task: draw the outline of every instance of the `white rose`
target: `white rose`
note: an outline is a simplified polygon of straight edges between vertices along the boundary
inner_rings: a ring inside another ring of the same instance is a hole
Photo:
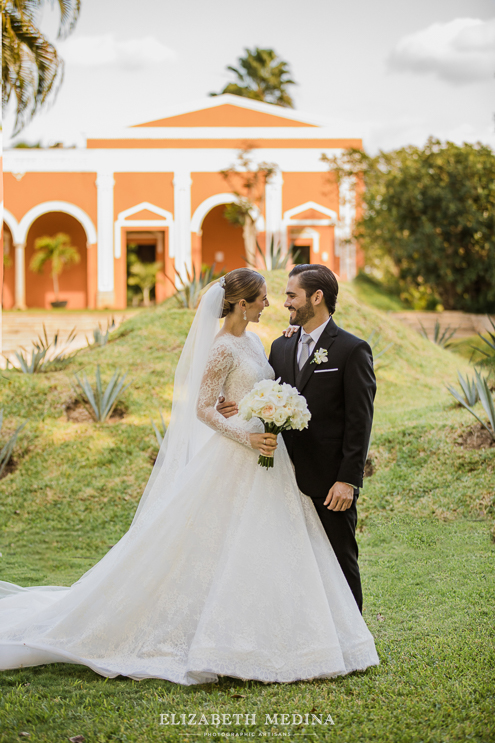
[[[276,425],[279,426],[283,425],[286,421],[288,417],[288,415],[287,411],[283,408],[280,408],[276,409],[274,414],[273,419]]]

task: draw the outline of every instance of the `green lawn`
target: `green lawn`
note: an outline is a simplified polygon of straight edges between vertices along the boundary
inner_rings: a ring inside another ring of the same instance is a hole
[[[159,726],[159,713],[257,713],[257,725],[218,728],[218,736],[229,731],[311,740],[408,742],[495,741],[493,668],[494,544],[490,532],[494,517],[495,447],[473,450],[464,449],[457,441],[476,422],[452,400],[444,385],[456,382],[456,369],[467,372],[467,358],[439,348],[371,305],[359,301],[353,287],[342,287],[335,320],[348,330],[366,338],[374,331],[381,333],[375,351],[394,344],[379,360],[375,421],[371,449],[374,474],[367,479],[359,500],[359,535],[365,599],[365,618],[376,639],[381,666],[340,679],[273,686],[222,678],[220,684],[187,688],[156,680],[104,679],[82,665],[59,664],[0,673],[0,743],[20,740],[18,732],[31,732],[30,740],[53,743],[81,733],[87,741],[197,740],[204,728]],[[127,320],[114,334],[116,340],[101,349],[81,351],[65,370],[29,377],[12,371],[0,373],[0,393],[8,430],[28,418],[15,452],[17,469],[0,481],[0,578],[25,585],[48,584],[70,585],[106,553],[128,528],[158,450],[148,416],[169,415],[175,366],[193,315],[168,303]],[[106,425],[68,421],[64,407],[73,397],[70,382],[73,372],[83,369],[92,377],[98,362],[106,380],[116,367],[128,371],[133,384],[124,394],[121,419]],[[282,306],[285,274],[276,272],[268,277],[271,304],[258,330],[267,347],[288,321]],[[264,726],[265,714],[305,713],[330,713],[335,726]]]

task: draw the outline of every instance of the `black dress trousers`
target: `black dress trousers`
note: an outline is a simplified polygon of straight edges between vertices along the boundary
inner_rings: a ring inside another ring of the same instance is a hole
[[[363,600],[360,573],[358,563],[358,547],[355,535],[357,520],[357,513],[356,502],[358,497],[355,493],[352,505],[346,511],[333,511],[323,505],[325,497],[317,498],[312,498],[315,507],[344,574],[350,587],[360,611],[362,613]]]

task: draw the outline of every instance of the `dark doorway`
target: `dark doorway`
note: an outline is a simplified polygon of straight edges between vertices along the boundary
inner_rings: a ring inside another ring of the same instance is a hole
[[[310,245],[295,245],[293,242],[291,245],[291,252],[292,260],[295,265],[308,264],[310,263]]]

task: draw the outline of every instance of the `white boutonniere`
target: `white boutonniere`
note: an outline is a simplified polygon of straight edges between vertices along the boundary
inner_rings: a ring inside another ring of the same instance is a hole
[[[315,363],[319,365],[319,364],[324,363],[328,361],[328,353],[326,349],[325,348],[321,348],[314,352],[314,357],[310,363]]]

